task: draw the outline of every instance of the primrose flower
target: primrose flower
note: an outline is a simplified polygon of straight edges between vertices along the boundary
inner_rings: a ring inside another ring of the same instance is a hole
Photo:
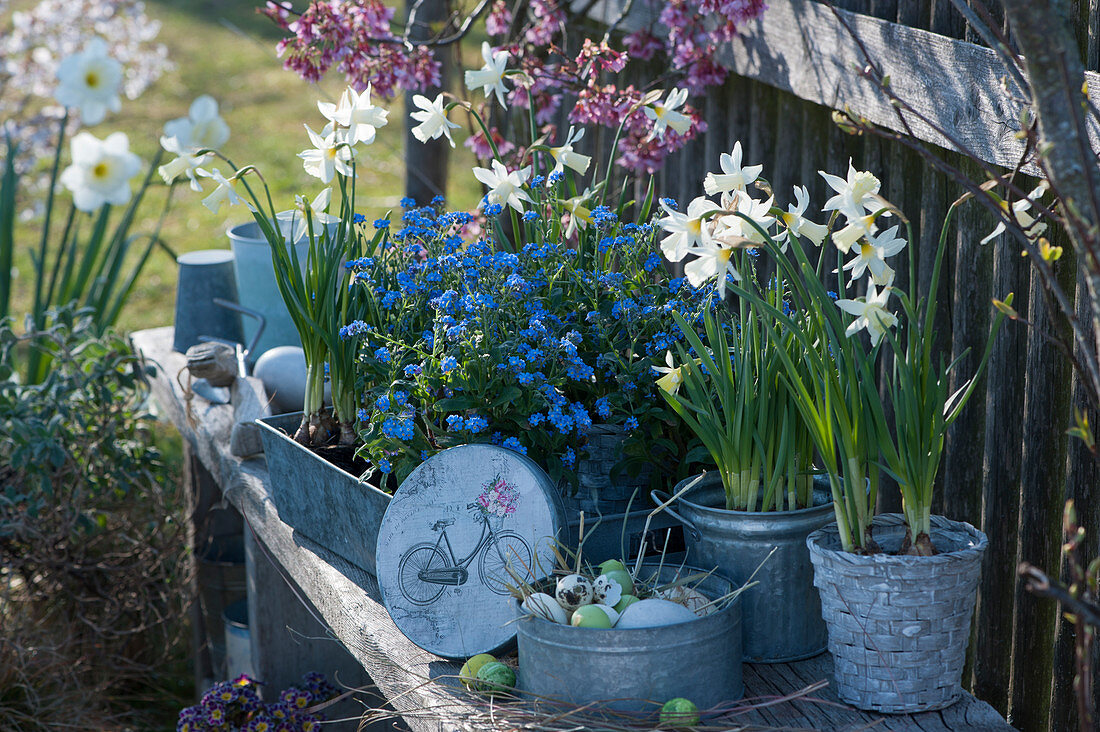
[[[671,351],[666,351],[665,362],[668,366],[652,366],[653,370],[662,376],[656,380],[656,384],[661,390],[670,394],[675,395],[683,383],[682,367],[675,366]]]
[[[352,150],[338,141],[336,131],[328,130],[324,136],[316,134],[308,125],[304,125],[315,148],[301,152],[297,155],[303,160],[303,166],[307,173],[319,178],[323,183],[327,184],[331,182],[336,172],[349,177],[353,175],[353,171],[348,162],[352,156]]]
[[[467,88],[471,91],[480,86],[486,98],[490,98],[491,93],[495,92],[500,105],[506,108],[505,95],[504,75],[510,55],[507,51],[501,50],[493,51],[488,42],[483,42],[481,50],[485,65],[479,70],[467,70],[464,77]]]
[[[1043,196],[1047,188],[1047,181],[1042,181],[1037,187],[1028,194],[1026,198],[1012,203],[1011,208],[1011,214],[1020,228],[1024,231],[1028,239],[1034,242],[1047,228],[1045,223],[1036,223],[1036,219],[1028,213],[1033,203]],[[993,231],[981,240],[980,244],[986,244],[1006,230],[1006,224],[1002,221],[997,224]],[[1006,201],[1001,201],[1001,207],[1007,213],[1009,209]]]
[[[491,161],[492,169],[474,167],[473,171],[475,178],[490,189],[485,198],[490,204],[508,205],[520,213],[524,211],[523,202],[533,203],[522,187],[530,175],[531,170],[530,166],[519,170],[509,172],[503,164],[495,159]]]
[[[685,134],[691,125],[691,118],[676,110],[685,103],[688,93],[687,89],[680,89],[674,88],[669,94],[664,103],[656,102],[643,108],[645,115],[654,122],[653,129],[650,135],[650,139],[656,137],[663,138],[666,128],[670,127],[679,134]]]
[[[108,56],[108,47],[106,41],[95,37],[87,43],[82,51],[72,54],[61,61],[57,73],[59,84],[55,93],[56,100],[67,108],[79,108],[84,125],[92,125],[101,122],[108,111],[117,112],[122,108],[119,94],[123,73],[121,64]]]
[[[838,211],[850,220],[863,217],[865,213],[873,213],[883,208],[883,202],[878,194],[881,183],[871,172],[855,170],[850,158],[847,180],[820,170],[819,173],[837,194],[828,200],[823,208],[824,211]],[[884,215],[892,215],[887,210]]]
[[[585,132],[583,128],[576,132],[572,125],[567,135],[565,143],[561,146],[550,148],[549,152],[557,163],[552,173],[563,173],[564,167],[568,167],[581,174],[585,174],[591,162],[591,157],[573,151],[573,144],[582,139]]]
[[[104,204],[123,205],[131,199],[130,179],[140,171],[141,162],[137,155],[129,151],[128,137],[122,132],[114,132],[102,141],[86,131],[77,134],[71,141],[72,163],[61,174],[59,180],[73,195],[74,204],[79,211],[94,212]]]
[[[704,197],[697,197],[688,204],[687,211],[682,213],[670,208],[663,199],[660,204],[667,216],[658,220],[662,228],[669,233],[661,242],[661,251],[670,262],[680,262],[693,246],[703,245],[709,238],[705,225],[706,215],[717,210],[716,204]]]
[[[371,144],[375,140],[377,129],[386,126],[388,111],[370,103],[371,86],[368,82],[366,90],[360,95],[350,85],[342,94],[338,105],[325,102],[318,102],[319,111],[331,122],[346,129],[346,142],[352,145],[360,143]]]
[[[787,228],[779,235],[784,240],[783,249],[785,250],[789,235],[803,236],[811,240],[815,245],[820,246],[828,232],[827,227],[808,220],[804,216],[809,204],[809,193],[805,186],[797,186],[793,187],[796,204],[788,204],[788,211],[779,216]]]
[[[887,287],[892,284],[895,272],[885,263],[885,258],[899,253],[907,245],[905,239],[897,237],[899,226],[895,225],[876,237],[865,238],[858,248],[857,256],[844,265],[844,271],[851,271],[850,285],[868,270],[875,285]]]
[[[242,200],[235,188],[237,180],[236,175],[228,180],[216,168],[209,172],[199,169],[198,175],[212,179],[217,185],[214,191],[201,202],[213,213],[218,213],[223,203],[227,203],[231,206],[239,204]]]
[[[852,337],[865,327],[870,335],[872,346],[878,345],[887,329],[896,325],[898,321],[897,316],[885,309],[890,293],[890,287],[883,288],[881,292],[876,290],[874,283],[869,283],[866,297],[861,300],[842,299],[835,302],[836,306],[848,313],[857,316],[848,327],[845,332],[848,337]]]
[[[714,195],[718,193],[730,193],[740,190],[744,190],[757,179],[762,171],[763,165],[742,166],[742,146],[738,140],[730,153],[721,153],[720,160],[721,174],[707,173],[704,183],[704,190],[709,195]]]
[[[422,123],[412,129],[412,134],[424,144],[430,139],[438,139],[441,135],[446,137],[452,148],[456,145],[449,130],[461,126],[447,119],[446,111],[443,105],[443,96],[441,92],[434,100],[430,100],[424,96],[418,94],[413,96],[413,103],[420,111],[412,112],[409,117]]]

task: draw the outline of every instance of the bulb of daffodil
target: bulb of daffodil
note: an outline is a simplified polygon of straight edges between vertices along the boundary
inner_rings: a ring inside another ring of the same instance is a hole
[[[315,133],[309,126],[304,125],[315,148],[300,152],[298,156],[303,160],[303,166],[306,172],[320,179],[323,183],[327,184],[331,182],[337,172],[349,177],[353,175],[353,170],[349,163],[352,156],[352,150],[345,144],[338,141],[336,131],[330,127],[326,127],[326,131],[322,136]]]
[[[79,108],[83,124],[92,125],[101,122],[108,111],[117,112],[122,108],[119,94],[122,78],[122,66],[118,61],[108,56],[108,46],[101,38],[94,38],[87,43],[81,52],[74,53],[61,61],[57,73],[59,83],[55,93],[56,100],[66,108]]]
[[[861,330],[866,328],[870,336],[872,346],[878,345],[887,329],[894,327],[898,321],[897,317],[885,308],[891,292],[889,286],[878,291],[872,282],[868,287],[866,296],[861,300],[842,299],[836,301],[835,305],[842,310],[857,317],[847,328],[845,332],[848,337],[854,336]]]
[[[60,175],[60,183],[72,192],[74,204],[78,210],[89,212],[97,211],[104,204],[121,205],[127,203],[131,197],[130,181],[141,169],[141,159],[129,150],[128,136],[121,132],[114,132],[102,141],[85,131],[77,134],[71,141],[72,163]]]
[[[366,90],[360,95],[351,86],[347,87],[341,96],[338,106],[324,102],[318,102],[319,111],[332,123],[346,130],[345,141],[352,146],[361,143],[371,145],[376,137],[377,130],[387,124],[388,111],[370,103],[371,86],[368,82]]]
[[[668,366],[652,366],[653,370],[659,374],[663,374],[656,381],[658,388],[672,395],[676,394],[683,383],[682,368],[675,366],[671,351],[666,351],[665,362]]]
[[[506,108],[504,77],[510,53],[503,50],[493,51],[488,42],[483,42],[481,51],[485,64],[480,70],[466,70],[464,78],[467,89],[473,90],[480,87],[488,100],[494,91],[501,106]]]
[[[718,174],[711,172],[707,173],[704,183],[704,190],[709,195],[714,195],[720,193],[730,193],[737,190],[743,190],[757,180],[762,171],[762,165],[742,166],[742,148],[738,140],[730,153],[722,153],[720,157],[720,165],[722,173]]]
[[[531,199],[522,187],[530,175],[531,170],[529,166],[519,170],[509,172],[502,163],[495,159],[491,161],[492,169],[474,167],[473,171],[475,178],[489,188],[486,198],[490,204],[498,204],[511,207],[521,214],[524,210],[522,202],[532,203]]]
[[[584,128],[575,132],[572,125],[562,146],[549,148],[549,152],[557,163],[552,173],[563,173],[564,167],[568,167],[581,174],[585,174],[591,162],[591,157],[573,151],[573,145],[584,137]]]
[[[661,241],[662,254],[671,262],[681,262],[692,247],[702,245],[708,234],[705,225],[705,217],[718,209],[715,204],[705,197],[697,197],[690,202],[685,213],[675,211],[662,200],[660,205],[667,215],[656,222],[669,234]]]
[[[670,127],[679,134],[685,134],[690,127],[692,122],[690,117],[676,110],[684,104],[687,98],[688,90],[674,88],[663,103],[658,101],[643,107],[644,114],[654,123],[650,138],[661,137],[665,134],[666,129]]]
[[[443,93],[440,93],[433,101],[422,95],[414,95],[413,103],[419,110],[410,114],[411,118],[421,123],[412,129],[412,133],[420,142],[425,143],[430,139],[438,139],[441,135],[446,137],[451,147],[455,148],[455,143],[449,130],[461,126],[447,119],[446,112],[443,103]]]

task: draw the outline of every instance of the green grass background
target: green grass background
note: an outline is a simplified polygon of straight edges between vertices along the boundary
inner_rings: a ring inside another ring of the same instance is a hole
[[[311,146],[303,123],[319,131],[326,121],[317,110],[317,101],[336,102],[346,83],[333,71],[319,84],[310,84],[284,68],[274,49],[283,31],[257,11],[261,0],[146,0],[146,13],[163,24],[157,41],[166,45],[175,68],[164,75],[136,100],[123,99],[123,111],[88,129],[100,138],[120,129],[129,135],[131,148],[148,164],[158,149],[164,123],[185,115],[193,99],[203,93],[215,97],[232,133],[223,151],[236,165],[257,164],[269,186],[278,210],[290,208],[298,192],[312,199],[321,189],[320,181],[305,173],[297,153]],[[397,207],[404,189],[403,106],[400,96],[392,101],[374,100],[390,109],[389,124],[380,131],[374,144],[360,151],[357,209],[371,220]],[[224,207],[217,216],[200,204],[204,195],[179,184],[161,237],[175,253],[230,246],[225,233],[228,226],[251,219],[245,207]],[[118,327],[129,332],[173,323],[177,264],[166,251],[154,252],[121,315]],[[33,272],[29,253],[40,237],[41,219],[21,222],[17,229],[13,313],[19,323],[29,306]],[[478,192],[469,172],[474,157],[460,145],[451,158],[451,207],[467,209],[477,204]],[[135,231],[151,231],[166,192],[162,186],[151,192],[138,217],[145,221]],[[54,234],[72,198],[63,191]],[[227,171],[223,161],[207,164]]]

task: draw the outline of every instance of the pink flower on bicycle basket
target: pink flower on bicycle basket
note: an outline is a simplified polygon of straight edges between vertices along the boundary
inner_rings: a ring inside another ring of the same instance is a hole
[[[498,478],[486,484],[485,488],[476,501],[481,510],[485,515],[503,518],[510,516],[517,510],[519,497],[517,489],[502,478]]]

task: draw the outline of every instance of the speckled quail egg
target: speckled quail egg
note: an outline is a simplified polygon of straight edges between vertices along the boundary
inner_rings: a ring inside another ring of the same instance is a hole
[[[581,606],[591,604],[593,597],[593,590],[592,583],[584,576],[577,574],[571,574],[562,577],[557,581],[555,598],[559,604],[567,613],[571,613]]]
[[[615,606],[620,600],[623,594],[622,586],[617,582],[606,575],[600,575],[593,584],[593,603]]]

